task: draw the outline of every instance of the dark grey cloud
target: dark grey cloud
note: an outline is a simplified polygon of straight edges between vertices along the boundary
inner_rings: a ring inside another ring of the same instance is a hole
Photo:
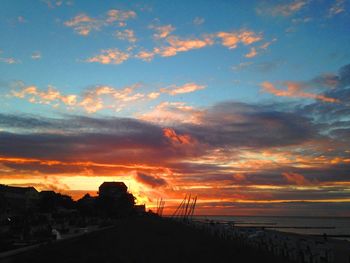
[[[158,177],[149,174],[143,173],[138,172],[136,175],[136,180],[146,185],[148,185],[152,187],[160,187],[165,186],[167,185],[167,181],[165,179]]]
[[[68,116],[58,119],[53,119],[29,116],[1,115],[0,126],[6,129],[0,133],[0,155],[19,157],[67,160],[83,160],[126,161],[145,160],[149,161],[158,159],[163,160],[187,155],[200,156],[213,147],[246,147],[259,148],[299,144],[316,136],[317,132],[308,119],[290,112],[279,111],[272,105],[258,105],[233,102],[225,102],[208,109],[203,117],[201,125],[179,125],[174,128],[178,134],[186,134],[197,140],[199,146],[193,151],[188,151],[183,147],[174,147],[164,135],[163,127],[135,119],[125,118],[96,118],[81,116]]]
[[[332,74],[322,75],[314,79],[313,81],[315,85],[327,86],[328,88],[324,93],[325,96],[337,99],[338,103],[326,103],[319,101],[315,101],[315,102],[305,106],[301,106],[295,111],[302,115],[307,116],[312,119],[314,123],[322,126],[322,133],[331,133],[332,138],[336,140],[336,137],[345,134],[345,130],[350,128],[349,122],[350,110],[350,64],[347,64],[339,69],[338,74]],[[333,130],[338,130],[337,132]]]
[[[24,115],[6,114],[0,113],[0,127],[6,128],[10,128],[17,129],[15,128],[26,129],[46,128],[50,128],[54,126],[53,125],[52,121],[46,118],[39,118],[32,116],[28,115]]]
[[[279,146],[294,145],[302,143],[318,136],[318,132],[308,118],[302,116],[291,112],[280,111],[273,105],[258,105],[236,102],[227,102],[218,104],[207,110],[201,121],[204,124],[196,125],[184,125],[178,128],[179,130],[194,136],[197,140],[216,147],[223,147],[227,146],[234,147],[246,147],[259,148]]]

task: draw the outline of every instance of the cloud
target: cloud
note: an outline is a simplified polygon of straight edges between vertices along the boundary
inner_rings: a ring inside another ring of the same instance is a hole
[[[73,0],[42,0],[42,2],[46,3],[49,8],[51,9],[62,6],[65,4],[65,5],[69,6],[73,5]]]
[[[149,116],[154,119],[141,119],[106,117],[94,117],[63,115],[56,118],[41,117],[32,115],[0,114],[0,164],[1,178],[14,178],[30,179],[51,175],[55,175],[77,181],[83,179],[73,177],[78,175],[95,181],[110,176],[131,180],[134,184],[151,191],[147,195],[151,197],[164,196],[171,202],[178,199],[184,191],[200,195],[202,202],[209,206],[232,207],[237,205],[241,209],[265,208],[273,205],[280,206],[285,202],[298,202],[303,199],[309,202],[336,202],[350,199],[347,190],[349,184],[350,152],[346,152],[349,139],[348,130],[339,130],[332,134],[323,134],[324,126],[308,114],[318,112],[316,105],[326,107],[330,104],[317,101],[310,104],[308,109],[304,106],[292,107],[288,104],[257,104],[228,101],[217,104],[211,107],[197,109],[182,103],[167,102],[159,106],[159,111],[169,112],[169,116]],[[109,99],[118,93],[117,97],[128,98],[138,91],[128,92],[108,86],[99,86],[91,89],[94,94]],[[329,88],[330,93],[347,91],[347,67],[343,67],[337,75],[338,84]],[[323,108],[319,114],[324,116],[328,109],[334,117],[348,116],[344,112],[345,108],[340,109],[336,103],[336,108]],[[338,109],[345,115],[338,115]],[[315,206],[310,204],[308,208]]]
[[[21,63],[21,61],[15,58],[11,57],[2,57],[1,54],[3,53],[1,49],[0,52],[0,62],[2,62],[8,64],[17,64]]]
[[[127,103],[134,102],[144,98],[146,96],[143,94],[134,92],[139,85],[135,85],[119,89],[109,86],[98,86],[85,92],[82,97],[81,101],[79,103],[80,106],[84,108],[87,112],[92,113],[96,112],[103,109],[108,108],[113,109],[117,111],[121,110],[125,105]]]
[[[288,3],[278,4],[275,5],[271,4],[264,3],[260,5],[260,6],[256,8],[256,12],[260,15],[281,16],[287,17],[292,15],[299,11],[303,8],[308,4],[308,1],[304,0],[296,0],[292,1],[288,1]]]
[[[260,46],[258,47],[261,49],[265,50],[274,42],[278,40],[275,38],[270,41],[266,42]]]
[[[127,11],[115,9],[112,9],[107,12],[107,16],[106,21],[108,23],[113,23],[117,21],[125,22],[127,20],[131,19],[136,18],[137,14],[133,11],[131,10]]]
[[[54,121],[49,129],[41,128],[42,132],[28,132],[24,134],[0,131],[0,156],[12,157],[0,160],[0,162],[13,169],[36,170],[49,173],[69,173],[82,172],[88,168],[95,172],[112,174],[118,169],[125,171],[145,171],[150,168],[154,171],[163,171],[162,165],[169,160],[178,156],[186,156],[186,143],[182,148],[180,143],[173,145],[172,140],[164,135],[163,129],[155,125],[136,120],[124,118],[90,118],[79,116],[74,116],[69,118],[58,120],[63,130],[57,132]],[[181,133],[179,138],[185,139]]]
[[[283,85],[287,87],[287,89],[283,89],[275,88],[277,87],[273,84],[269,82],[265,82],[261,83],[261,88],[262,86],[263,91],[280,97],[304,98],[314,99],[329,103],[335,103],[340,101],[335,98],[329,97],[328,97],[324,95],[320,94],[311,93],[303,91],[304,87],[301,83],[296,82],[292,82],[288,81],[290,82],[284,82]]]
[[[100,54],[86,59],[85,62],[95,63],[106,64],[120,64],[127,60],[131,56],[127,53],[123,52],[116,48],[112,49],[108,49],[102,50]]]
[[[341,13],[345,12],[345,1],[343,0],[335,0],[335,1],[328,11],[328,17],[330,17],[330,18]]]
[[[41,90],[39,89],[35,86],[28,86],[21,88],[18,90],[12,90],[11,96],[23,99],[25,99],[32,103],[43,104],[47,104],[60,102],[66,104],[64,105],[73,106],[75,105],[77,100],[77,96],[72,94],[70,95],[62,95],[57,89],[52,86],[48,86],[47,90]]]
[[[244,56],[247,58],[252,58],[258,55],[258,51],[257,53],[256,47],[255,49],[254,47],[249,50],[251,51]]]
[[[275,60],[271,61],[265,61],[256,63],[250,62],[252,61],[246,62],[242,62],[237,65],[236,65],[231,68],[235,71],[246,70],[246,69],[256,71],[254,72],[261,73],[265,73],[270,72],[274,70],[286,62],[282,61],[284,60]]]
[[[220,32],[216,33],[216,36],[221,39],[222,43],[222,45],[227,47],[230,49],[238,48],[236,47],[241,43],[245,45],[250,45],[263,39],[261,35],[259,35],[252,31],[248,31],[242,30],[238,32]]]
[[[20,99],[24,99],[31,103],[40,104],[46,104],[55,107],[59,106],[61,102],[69,108],[67,109],[83,109],[89,113],[94,113],[101,110],[106,109],[117,111],[121,110],[128,105],[144,100],[151,100],[156,99],[159,94],[155,93],[146,94],[135,91],[141,85],[136,84],[120,88],[116,88],[111,86],[103,85],[96,86],[85,90],[80,94],[64,94],[54,87],[49,85],[47,89],[40,89],[35,86],[26,86],[22,84],[18,87],[12,89],[9,95]]]
[[[233,66],[232,65],[232,69],[235,71],[239,71],[248,67],[254,64],[252,63],[254,62],[242,62],[237,65]]]
[[[122,31],[116,31],[115,34],[118,39],[122,40],[126,40],[131,43],[135,43],[137,40],[137,39],[133,30],[127,29],[126,29]]]
[[[147,94],[147,97],[151,99],[157,99],[160,95],[160,93],[158,92],[151,92]]]
[[[158,26],[152,25],[149,27],[157,32],[152,36],[156,39],[163,39],[169,36],[171,32],[173,32],[175,29],[176,28],[171,25],[169,24],[170,25]]]
[[[143,50],[134,56],[145,61],[150,61],[157,55],[164,57],[169,57],[177,55],[180,52],[186,52],[195,49],[200,49],[214,44],[213,38],[209,37],[205,37],[202,39],[181,39],[176,36],[169,36],[164,40],[169,44],[158,47],[156,47],[151,51],[147,51]]]
[[[20,23],[25,23],[28,21],[22,16],[18,16],[17,18],[17,22]]]
[[[151,175],[143,173],[138,172],[135,177],[137,181],[141,182],[142,184],[150,186],[153,188],[162,187],[167,185],[167,183],[165,179]]]
[[[306,185],[310,185],[311,183],[310,181],[306,179],[303,175],[296,173],[290,173],[286,172],[282,174],[285,179],[290,183],[297,185],[302,185],[300,186]]]
[[[195,83],[186,83],[185,85],[179,86],[174,85],[167,88],[164,88],[160,89],[161,92],[170,94],[170,95],[174,96],[180,94],[195,92],[195,91],[204,89],[207,86],[197,84]]]
[[[225,102],[201,112],[196,112],[192,109],[186,109],[197,116],[198,122],[190,122],[174,123],[169,127],[134,119],[118,118],[97,118],[78,116],[73,116],[60,119],[38,118],[23,116],[19,118],[12,115],[3,115],[8,121],[1,120],[0,124],[3,128],[0,151],[0,155],[30,158],[43,158],[61,160],[82,161],[86,159],[96,161],[101,159],[107,162],[111,158],[120,158],[131,163],[139,158],[137,162],[142,162],[146,159],[156,163],[161,155],[163,159],[173,155],[183,154],[183,152],[169,151],[169,147],[174,147],[178,145],[190,145],[195,142],[203,147],[192,153],[196,155],[201,154],[209,148],[214,149],[222,147],[242,147],[246,149],[251,147],[255,149],[278,146],[297,145],[313,138],[317,135],[315,128],[311,121],[297,114],[282,112],[275,110],[269,106],[262,106],[231,102]],[[115,91],[105,88],[99,88],[95,93],[113,95]],[[14,130],[10,127],[26,130],[26,135],[6,132],[6,129]],[[124,96],[123,92],[119,92],[118,96]],[[58,130],[65,131],[65,133],[57,133]],[[21,144],[28,146],[24,150]],[[131,149],[139,149],[137,152]],[[165,155],[164,151],[168,151]]]
[[[107,13],[105,17],[99,18],[93,18],[83,13],[77,15],[71,19],[63,23],[65,26],[73,28],[74,31],[80,35],[87,36],[93,31],[98,31],[103,27],[111,25],[117,22],[122,26],[126,26],[125,21],[136,17],[136,13],[133,11],[127,11],[115,9],[110,9]]]
[[[37,51],[36,51],[32,53],[31,58],[34,60],[38,60],[42,58],[41,52]]]
[[[320,102],[337,103],[330,105],[332,106],[326,106],[322,104],[314,104],[315,107],[323,108],[327,108],[327,111],[331,111],[330,107],[334,110],[341,108],[344,110],[348,107],[347,102],[347,98],[349,97],[350,73],[350,63],[340,68],[338,74],[330,73],[325,73],[318,76],[308,81],[301,82],[292,81],[288,81],[282,82],[282,85],[287,87],[287,89],[279,89],[273,84],[269,82],[265,82],[261,84],[263,91],[273,94],[277,96],[309,98],[319,100]],[[318,93],[307,92],[309,89]],[[310,108],[312,104],[308,106]]]
[[[99,85],[85,89],[80,94],[64,94],[61,91],[50,85],[45,89],[41,89],[36,86],[32,85],[27,86],[23,83],[18,83],[13,87],[8,96],[26,100],[31,103],[38,104],[45,104],[57,107],[63,104],[70,110],[82,109],[89,113],[94,113],[98,111],[106,109],[115,111],[117,112],[123,110],[126,106],[130,106],[134,103],[138,103],[144,101],[156,100],[163,92],[171,95],[185,94],[206,88],[205,86],[194,83],[187,83],[181,86],[171,85],[166,88],[163,88],[157,91],[147,92],[141,92],[137,89],[142,86],[137,83],[132,85],[119,88],[107,85]],[[171,105],[179,110],[189,109],[189,106],[181,105],[181,103],[171,103]],[[167,111],[162,107],[157,107],[156,112]],[[151,119],[151,114],[147,116]]]
[[[297,144],[310,139],[317,134],[313,125],[307,118],[291,113],[280,111],[270,106],[258,105],[234,102],[220,103],[206,110],[199,120],[200,125],[186,124],[181,126],[181,131],[194,137],[197,141],[214,146],[249,147],[259,148]]]
[[[152,60],[156,54],[155,52],[151,51],[140,51],[139,53],[134,56],[137,58],[145,61],[149,61],[148,62]]]
[[[203,24],[205,21],[205,19],[201,17],[197,17],[193,20],[193,24],[198,26],[199,25]]]
[[[181,39],[176,36],[171,36],[166,39],[167,43],[168,42],[169,46],[164,46],[160,48],[155,48],[154,51],[156,54],[160,54],[163,57],[167,57],[174,56],[178,53],[181,52],[185,52],[194,49],[198,49],[215,44],[211,37],[206,37],[202,39]]]
[[[2,62],[8,64],[17,64],[21,63],[21,61],[15,58],[9,57],[5,57],[7,58],[0,57],[0,62]]]
[[[91,31],[96,30],[100,30],[100,29],[102,25],[99,21],[86,15],[86,14],[81,13],[83,14],[79,14],[70,20],[69,20],[65,22],[64,23],[65,26],[73,28],[74,31],[80,35],[85,36],[89,35]]]
[[[325,90],[324,95],[335,99],[340,102],[335,104],[327,103],[322,103],[322,101],[316,101],[312,103],[300,108],[304,115],[307,115],[313,118],[322,124],[325,132],[329,132],[333,130],[339,129],[343,129],[347,127],[346,122],[350,113],[350,103],[349,105],[350,97],[350,65],[348,64],[340,68],[337,74],[327,73],[316,77],[311,80],[309,85],[320,87]],[[336,146],[340,148],[340,145]]]
[[[200,117],[203,113],[202,111],[191,106],[189,106],[182,102],[162,102],[153,109],[152,111],[138,115],[138,118],[145,121],[152,122],[162,125],[170,125],[172,126],[181,123],[199,123]]]
[[[199,38],[180,38],[179,36],[169,35],[174,28],[170,25],[158,27],[154,26],[150,27],[158,31],[154,36],[156,39],[161,40],[161,45],[155,47],[151,50],[142,50],[137,52],[133,57],[150,62],[155,56],[168,57],[174,56],[181,52],[185,52],[196,49],[200,49],[214,45],[218,37],[221,42],[221,44],[231,49],[237,48],[238,44],[250,45],[263,39],[262,35],[248,30],[242,30],[234,32],[221,32],[203,35]],[[274,39],[271,41],[267,42],[256,48],[252,48],[250,53],[247,54],[248,57],[252,57],[256,55],[258,49],[262,50],[266,50],[270,44],[276,40]]]
[[[190,145],[196,143],[196,140],[189,135],[187,134],[178,134],[174,129],[170,128],[163,128],[163,132],[164,136],[170,140],[172,144],[177,145]]]

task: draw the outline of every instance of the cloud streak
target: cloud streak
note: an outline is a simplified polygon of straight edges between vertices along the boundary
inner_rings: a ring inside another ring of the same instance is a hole
[[[187,83],[181,86],[176,86],[174,85],[167,88],[161,88],[160,91],[164,93],[167,93],[173,96],[181,94],[190,93],[200,90],[204,89],[205,87],[204,85],[200,85],[195,83]]]
[[[332,98],[321,94],[317,94],[303,91],[303,86],[301,83],[293,82],[286,82],[282,83],[287,87],[287,89],[283,89],[275,88],[277,87],[273,84],[269,82],[264,82],[260,84],[263,90],[263,91],[274,95],[280,97],[304,98],[314,99],[329,103],[336,103],[340,101],[335,98]]]
[[[271,4],[265,4],[267,3],[261,4],[258,8],[257,6],[256,12],[260,15],[279,16],[288,17],[293,15],[299,11],[306,6],[307,6],[308,2],[309,1],[303,0],[296,0],[292,1],[288,1],[288,3],[276,4],[277,5]]]

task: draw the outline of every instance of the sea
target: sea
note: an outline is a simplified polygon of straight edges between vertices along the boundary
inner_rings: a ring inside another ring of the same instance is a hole
[[[310,235],[324,235],[333,236],[342,239],[350,240],[350,217],[304,217],[272,216],[194,216],[194,220],[211,220],[224,223],[234,223],[235,226],[255,227],[264,227],[267,229],[278,230],[276,231]]]

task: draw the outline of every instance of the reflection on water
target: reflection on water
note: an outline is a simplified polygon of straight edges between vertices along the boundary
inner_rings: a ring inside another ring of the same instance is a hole
[[[287,217],[265,216],[196,216],[195,219],[206,219],[224,222],[234,222],[238,226],[263,226],[280,231],[302,234],[321,235],[325,233],[328,235],[350,235],[350,218],[340,217],[330,218],[332,217]]]

